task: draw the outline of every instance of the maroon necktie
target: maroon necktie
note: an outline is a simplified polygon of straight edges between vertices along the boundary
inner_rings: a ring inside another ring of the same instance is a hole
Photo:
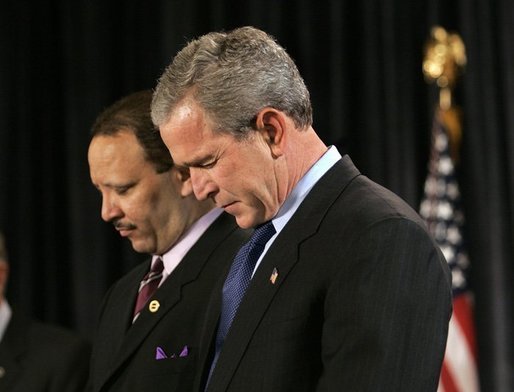
[[[153,265],[151,269],[143,279],[140,283],[138,295],[134,311],[133,323],[136,320],[139,314],[144,307],[148,301],[150,297],[154,294],[157,289],[162,277],[164,265],[162,259],[158,258]]]

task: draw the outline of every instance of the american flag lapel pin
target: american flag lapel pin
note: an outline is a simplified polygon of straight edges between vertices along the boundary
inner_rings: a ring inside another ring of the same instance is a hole
[[[279,274],[278,275],[278,271],[276,267],[274,267],[272,273],[270,277],[270,282],[273,284],[275,284],[276,280],[277,279]]]

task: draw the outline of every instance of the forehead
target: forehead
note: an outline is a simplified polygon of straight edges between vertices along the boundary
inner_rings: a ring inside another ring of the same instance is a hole
[[[161,137],[167,146],[171,154],[175,164],[182,166],[190,166],[190,163],[206,158],[213,154],[219,146],[221,144],[234,139],[231,135],[219,132],[214,132],[213,123],[209,118],[205,112],[197,103],[190,99],[187,99],[177,105],[168,118],[167,122],[160,126]]]
[[[89,147],[88,156],[91,174],[94,176],[104,176],[121,177],[131,175],[147,168],[151,170],[152,164],[145,159],[144,151],[133,133],[128,131],[122,131],[114,135],[99,135],[94,137],[91,142]]]
[[[123,130],[113,135],[98,135],[93,138],[90,144],[88,154],[89,158],[92,158],[100,160],[108,160],[125,159],[129,156],[132,158],[139,157],[144,158],[144,150],[139,144],[135,136],[132,132]]]

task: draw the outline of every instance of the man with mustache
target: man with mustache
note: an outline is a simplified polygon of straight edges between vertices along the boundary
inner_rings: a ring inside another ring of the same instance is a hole
[[[199,201],[195,199],[188,171],[175,167],[167,149],[150,119],[151,91],[142,91],[123,98],[104,111],[97,119],[92,129],[92,137],[88,153],[91,180],[102,196],[101,216],[104,221],[112,223],[121,236],[128,238],[135,251],[152,255],[151,259],[135,268],[111,287],[104,300],[94,343],[89,384],[91,391],[141,391],[148,390],[191,391],[196,363],[200,330],[206,303],[218,279],[228,267],[235,252],[245,238],[244,232],[238,228],[231,216],[216,208],[211,200]]]

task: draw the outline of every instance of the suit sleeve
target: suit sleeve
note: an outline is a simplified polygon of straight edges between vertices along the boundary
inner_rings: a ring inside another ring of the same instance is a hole
[[[447,265],[439,250],[426,232],[419,224],[399,216],[374,223],[360,234],[349,252],[349,257],[343,261],[345,268],[341,268],[330,284],[325,303],[322,349],[323,372],[318,385],[317,391],[357,390],[362,391],[436,391],[446,341],[449,318],[451,314],[451,295]]]

